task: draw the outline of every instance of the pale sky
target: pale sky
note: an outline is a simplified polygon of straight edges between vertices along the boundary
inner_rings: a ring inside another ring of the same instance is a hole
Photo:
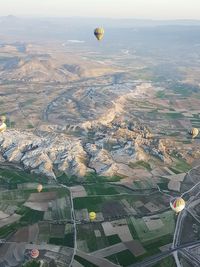
[[[200,0],[0,0],[0,16],[11,15],[35,16],[56,17],[93,17],[128,18],[155,19],[200,19]]]

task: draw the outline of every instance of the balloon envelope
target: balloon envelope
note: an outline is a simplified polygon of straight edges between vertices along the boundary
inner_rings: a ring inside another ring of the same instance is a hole
[[[0,132],[4,132],[5,131],[7,127],[5,123],[1,123],[1,120],[0,122]]]
[[[33,249],[31,252],[31,257],[34,259],[38,258],[39,254],[39,251],[37,249]]]
[[[185,207],[185,201],[180,197],[178,198],[173,199],[170,203],[170,205],[172,209],[173,210],[177,213],[181,212]]]
[[[199,130],[196,128],[192,128],[192,131],[191,129],[190,133],[194,139],[199,133]]]
[[[94,212],[90,212],[89,215],[90,220],[92,221],[96,219],[96,213]]]
[[[5,123],[6,119],[7,118],[3,115],[1,116],[0,117],[0,132],[4,132],[5,131],[7,127]]]
[[[99,40],[99,41],[103,39],[104,34],[104,30],[101,26],[100,28],[96,28],[94,31],[94,35],[96,36],[97,40]]]
[[[37,188],[37,191],[40,192],[42,191],[43,187],[40,183]]]
[[[2,115],[0,118],[0,120],[3,124],[6,120],[6,116]]]

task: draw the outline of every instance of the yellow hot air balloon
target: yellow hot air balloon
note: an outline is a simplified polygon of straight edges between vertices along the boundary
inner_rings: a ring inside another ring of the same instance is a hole
[[[190,133],[192,136],[192,138],[194,138],[199,134],[199,130],[196,128],[192,128],[192,131],[191,129]]]
[[[103,39],[104,34],[104,30],[101,26],[100,28],[96,28],[94,31],[94,35],[96,36],[97,40],[99,40],[99,41]]]
[[[5,116],[1,116],[0,119],[0,132],[4,132],[5,131],[7,127],[5,123],[6,119],[6,117]]]
[[[90,212],[89,215],[90,220],[93,221],[96,219],[96,213],[94,212]]]
[[[0,122],[1,121],[4,123],[6,120],[6,116],[2,115],[0,118]]]
[[[43,188],[42,184],[39,184],[37,188],[37,191],[40,193],[41,192]]]
[[[183,198],[179,197],[174,199],[170,202],[170,205],[172,209],[173,210],[177,213],[181,212],[185,207],[185,202]]]

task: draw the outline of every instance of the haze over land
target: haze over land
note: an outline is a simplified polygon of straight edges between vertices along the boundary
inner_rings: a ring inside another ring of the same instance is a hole
[[[30,260],[30,250],[36,246],[41,253],[39,259],[44,261],[45,266],[71,266],[88,266],[89,262],[98,266],[138,266],[136,262],[141,262],[142,266],[147,266],[148,257],[160,253],[154,260],[154,266],[176,266],[172,255],[165,253],[173,242],[173,248],[198,240],[200,228],[199,223],[199,204],[198,193],[200,154],[199,136],[194,140],[187,132],[193,127],[199,128],[200,116],[200,52],[200,21],[164,21],[95,19],[51,18],[39,19],[9,16],[0,18],[0,113],[7,116],[7,131],[0,134],[0,203],[0,237],[9,241],[0,247],[0,265],[5,266],[18,266]],[[194,265],[199,261],[197,250],[198,244],[192,242],[191,246],[183,247],[177,254],[182,265],[187,267],[189,262]],[[171,198],[182,194],[188,202],[187,210],[177,219],[170,210],[169,205]],[[93,35],[93,27],[104,24],[105,30],[105,37],[102,42],[97,42]],[[97,212],[97,219],[93,224],[89,220],[89,211]],[[44,193],[35,193],[36,183],[43,183]],[[188,251],[194,254],[193,259],[189,258]]]
[[[135,18],[164,19],[168,20],[173,19],[200,19],[198,10],[200,9],[200,5],[198,0],[183,0],[185,1],[175,0],[171,1],[167,0],[119,0],[118,1],[112,0],[103,0],[99,1],[95,0],[85,0],[84,2],[80,0],[69,1],[61,0],[54,1],[54,0],[43,1],[37,0],[16,0],[14,3],[12,0],[8,0],[4,2],[0,11],[0,15],[12,14],[22,16],[63,17],[91,17],[96,18],[100,17],[119,18]]]

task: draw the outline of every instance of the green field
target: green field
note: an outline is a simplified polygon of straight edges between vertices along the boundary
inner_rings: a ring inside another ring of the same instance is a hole
[[[187,163],[184,159],[175,157],[175,163],[171,166],[168,168],[171,170],[176,174],[188,172],[192,167],[191,165]]]
[[[95,211],[100,213],[102,204],[105,200],[105,197],[98,196],[94,196],[94,197],[75,198],[74,201],[74,208],[78,210],[87,208],[89,210]]]
[[[63,174],[57,177],[58,182],[68,186],[70,186],[84,184],[84,185],[88,183],[98,183],[115,182],[119,181],[123,178],[118,176],[107,177],[101,176],[97,174],[91,172],[91,173],[86,174],[85,177],[84,177],[80,179],[80,178],[74,175],[70,176],[65,174]]]
[[[166,97],[166,95],[164,91],[159,91],[156,93],[156,97],[161,99],[165,99]]]
[[[85,267],[99,267],[97,265],[93,264],[90,262],[76,255],[75,255],[74,259],[79,262],[79,263]]]
[[[155,188],[155,186],[151,180],[137,180],[139,181],[134,181],[133,184],[133,188],[136,190],[150,190],[154,188]]]
[[[198,86],[193,85],[191,84],[176,82],[173,83],[169,85],[169,89],[171,89],[174,93],[179,94],[180,94],[185,97],[190,97],[192,93],[195,93],[199,91],[199,90]]]
[[[143,219],[137,219],[133,217],[131,217],[131,220],[136,232],[139,239],[142,243],[142,244],[146,245],[150,244],[156,240],[158,240],[165,236],[170,235],[172,235],[174,231],[175,225],[174,215],[172,211],[167,211],[159,215],[159,217],[162,222],[163,226],[157,229],[153,230],[150,231],[147,227],[147,226]]]
[[[16,231],[22,227],[30,225],[35,223],[43,219],[43,216],[44,212],[32,210],[32,209],[22,206],[15,212],[18,214],[22,216],[18,222],[13,223],[9,225],[4,226],[0,228],[0,238],[5,238]]]
[[[121,242],[121,240],[117,234],[113,235],[107,236],[107,239],[109,243],[109,246],[111,246],[115,244],[117,244]]]
[[[174,258],[171,256],[170,256],[166,258],[154,265],[151,267],[176,267],[176,264]]]
[[[85,181],[89,183],[97,183],[112,182],[117,182],[121,180],[123,178],[121,177],[116,175],[116,176],[107,177],[98,175],[99,174],[92,173],[88,173],[85,177]]]
[[[122,266],[127,266],[132,264],[136,262],[139,262],[147,258],[160,252],[160,247],[164,245],[168,244],[172,242],[173,238],[174,223],[170,214],[164,213],[160,216],[164,222],[165,220],[165,225],[159,230],[149,231],[142,219],[127,218],[127,222],[130,231],[133,237],[133,239],[141,241],[146,251],[142,256],[136,257],[128,250],[117,253],[112,255],[106,258],[113,262]],[[173,259],[169,258],[162,261],[162,265],[155,265],[155,267],[168,267],[172,265],[166,265],[169,263],[173,263]]]
[[[172,112],[174,113],[163,113],[163,115],[165,118],[170,120],[171,119],[180,119],[184,117],[182,113]]]
[[[140,160],[140,161],[135,162],[137,163],[130,163],[129,166],[130,167],[134,169],[135,168],[143,168],[149,171],[153,170],[152,169],[150,164],[144,161]]]
[[[13,169],[9,170],[0,168],[0,178],[1,176],[0,182],[0,186],[2,182],[8,189],[17,189],[17,186],[20,184],[31,182],[38,183],[47,184],[48,182],[48,178],[39,175],[27,173],[27,172],[15,169]]]
[[[120,193],[113,187],[107,184],[97,183],[96,184],[88,185],[84,185],[84,189],[85,188],[88,195],[116,195]]]
[[[25,264],[21,266],[23,267],[40,267],[40,262],[34,261],[32,261]]]
[[[29,197],[31,193],[35,193],[38,191],[35,189],[30,189],[22,190],[16,189],[18,190],[13,190],[5,191],[1,192],[0,197],[0,206],[3,202],[5,204],[16,205],[20,205],[26,201]]]
[[[168,185],[170,180],[165,177],[160,177],[157,183],[157,184],[160,188],[162,190],[168,190]],[[172,170],[171,167],[170,169]]]
[[[31,193],[38,193],[37,191],[37,187],[36,185],[35,189],[22,189],[6,190],[0,193],[0,206],[2,203],[6,203],[16,205],[20,204],[26,201],[29,197]],[[62,198],[70,195],[68,190],[64,188],[54,187],[51,188],[43,188],[42,192],[56,192],[57,198]]]
[[[107,257],[106,258],[111,261],[117,264],[120,264],[120,266],[127,266],[132,264],[137,261],[136,260],[136,259],[132,253],[128,250],[124,250],[124,251],[117,253]]]
[[[42,220],[43,218],[44,212],[30,209],[30,208],[23,206],[22,206],[15,212],[18,214],[22,216],[20,220],[20,223],[23,225],[30,225]]]
[[[149,202],[153,202],[155,205],[160,204],[164,205],[162,206],[168,208],[169,204],[168,203],[161,193],[156,192],[151,194],[141,195],[137,193],[128,194],[126,193],[118,195],[108,196],[92,196],[77,198],[74,199],[74,208],[77,210],[86,209],[89,211],[101,212],[103,206],[108,205],[110,201],[115,201],[113,202],[117,203],[123,207],[124,207],[123,201],[126,200],[131,206],[137,210],[138,214],[142,214],[144,217],[144,215],[149,213],[148,209],[146,212],[140,208],[137,207],[138,200],[139,201],[140,201],[144,204]]]
[[[49,244],[51,244],[59,246],[65,246],[72,247],[73,249],[74,245],[74,234],[72,233],[68,234],[67,234],[62,238],[51,237],[49,240]]]
[[[14,223],[9,225],[8,225],[0,228],[0,238],[4,239],[5,238],[6,238],[13,233],[19,229],[20,227],[19,223]]]
[[[104,248],[110,245],[110,242],[114,242],[115,244],[118,240],[117,241],[116,237],[111,238],[109,242],[108,240],[104,233],[103,229],[101,225],[102,224],[95,224],[77,225],[77,236],[78,240],[81,240],[86,241],[88,250],[91,252],[96,250]],[[101,236],[100,237],[96,237],[95,232],[95,230],[98,230],[101,234]]]
[[[0,237],[5,238],[9,236],[15,232],[22,227],[30,225],[42,221],[44,216],[44,212],[35,210],[24,206],[23,205],[28,199],[31,193],[37,193],[37,189],[28,189],[24,188],[26,189],[22,189],[6,190],[1,192],[0,197],[0,210],[6,212],[7,209],[12,210],[17,214],[22,216],[21,217],[18,222],[13,223],[0,228]],[[57,193],[57,198],[55,202],[57,206],[57,208],[52,209],[52,213],[53,219],[67,219],[65,218],[71,219],[70,200],[66,203],[66,198],[69,194],[68,190],[64,188],[46,188],[42,192],[53,191]],[[23,188],[23,184],[19,184],[22,186]],[[24,187],[26,187],[25,185],[24,183]]]

